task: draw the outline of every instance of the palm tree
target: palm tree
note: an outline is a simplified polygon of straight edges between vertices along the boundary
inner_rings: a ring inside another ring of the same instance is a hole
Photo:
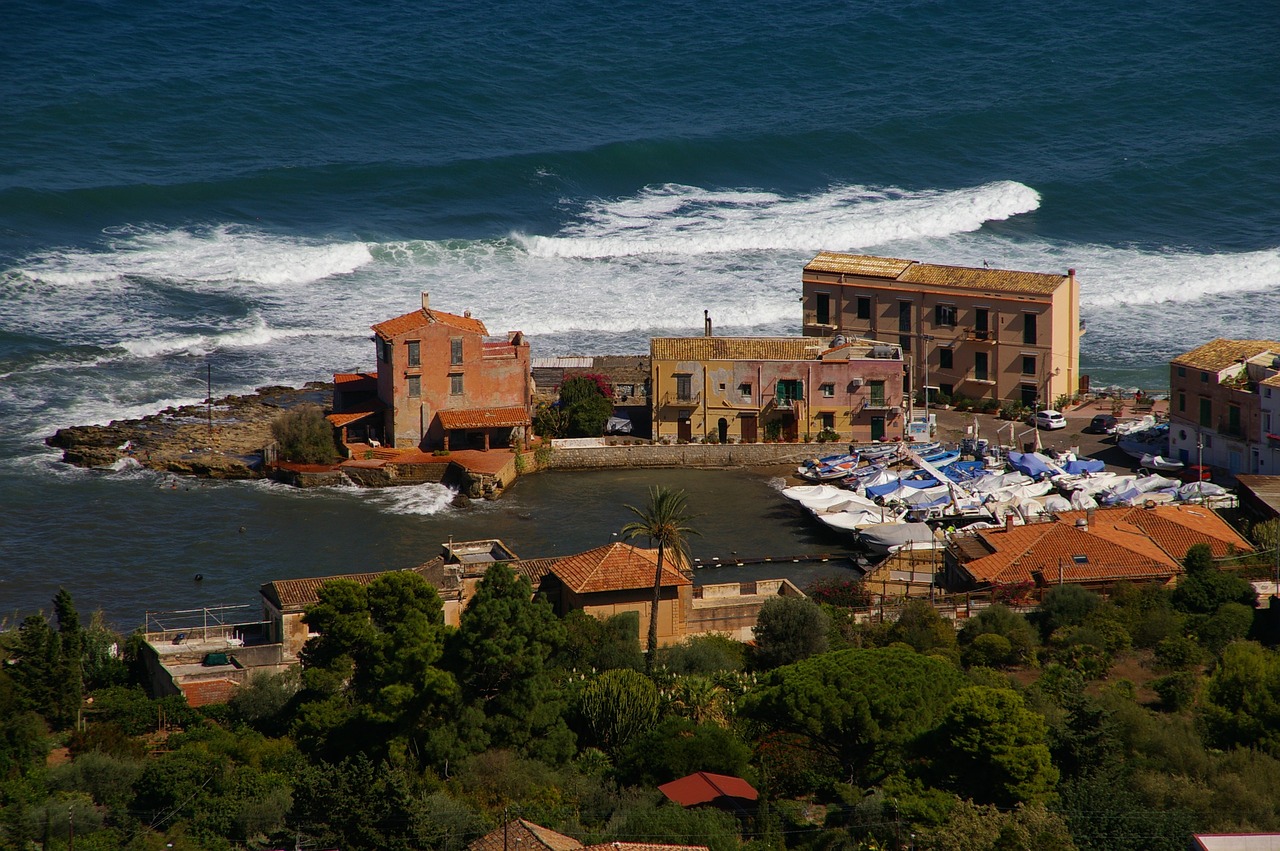
[[[650,489],[648,504],[643,508],[626,505],[639,519],[625,525],[621,531],[622,536],[628,540],[643,536],[656,543],[658,549],[646,655],[646,668],[651,674],[654,668],[658,639],[658,614],[661,590],[661,583],[665,554],[668,549],[674,550],[687,564],[688,560],[687,537],[699,533],[687,525],[693,518],[688,514],[685,491],[656,486]]]

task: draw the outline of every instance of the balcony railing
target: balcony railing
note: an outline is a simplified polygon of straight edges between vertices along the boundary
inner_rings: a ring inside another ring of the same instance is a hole
[[[697,407],[700,403],[700,392],[694,392],[687,395],[668,393],[663,395],[663,405],[671,407]]]
[[[963,336],[966,341],[975,342],[996,343],[996,332],[990,329],[984,330],[978,330],[971,327],[965,327]]]

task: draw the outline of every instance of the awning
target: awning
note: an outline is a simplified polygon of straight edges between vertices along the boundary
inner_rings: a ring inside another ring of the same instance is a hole
[[[329,414],[325,418],[335,427],[343,427],[371,416],[384,410],[386,406],[381,400],[371,399],[341,411]]]
[[[506,427],[510,428],[531,425],[531,420],[528,410],[522,407],[468,409],[440,411],[438,415],[442,426],[446,430],[456,430]]]

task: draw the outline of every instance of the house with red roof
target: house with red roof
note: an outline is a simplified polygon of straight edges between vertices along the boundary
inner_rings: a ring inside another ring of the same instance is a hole
[[[423,292],[421,309],[373,325],[377,372],[335,374],[333,413],[328,417],[344,443],[361,442],[401,449],[488,449],[524,441],[530,427],[534,388],[531,373],[530,348],[521,331],[508,332],[505,340],[490,340],[485,324],[465,311],[460,315],[430,308],[429,295]]]
[[[1153,505],[1063,512],[1046,521],[952,535],[945,555],[948,585],[956,591],[1015,585],[1051,586],[1057,584],[1076,584],[1100,589],[1124,581],[1171,583],[1183,573],[1182,559],[1192,545],[1206,543],[1216,558],[1253,551],[1251,544],[1209,508],[1191,505]]]
[[[659,791],[668,799],[686,807],[708,804],[736,811],[745,810],[758,799],[758,791],[743,778],[700,771],[659,786]]]

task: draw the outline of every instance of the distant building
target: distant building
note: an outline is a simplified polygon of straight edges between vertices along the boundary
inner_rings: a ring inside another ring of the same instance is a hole
[[[867,339],[816,340],[809,337],[738,338],[706,336],[681,338],[653,338],[650,343],[650,356],[654,438],[751,443],[776,438],[795,440],[829,431],[841,442],[902,438],[905,423],[902,349]]]
[[[1063,512],[1049,521],[1002,527],[952,536],[945,555],[948,588],[962,590],[1021,585],[1048,587],[1059,584],[1073,584],[1106,589],[1118,582],[1170,582],[1184,572],[1180,562],[1193,544],[1207,543],[1215,557],[1252,552],[1253,546],[1209,508],[1181,505],[1158,505],[1149,507],[1101,508],[1092,510]]]
[[[386,445],[396,449],[487,449],[523,440],[531,423],[533,392],[529,347],[520,331],[509,332],[505,341],[488,341],[485,325],[465,311],[462,316],[429,308],[428,294],[423,293],[421,309],[374,325],[377,373],[347,373],[335,375],[334,409],[329,419],[345,442],[361,441]]]
[[[1057,397],[1080,392],[1079,343],[1084,330],[1079,314],[1079,285],[1072,269],[1064,275],[937,265],[908,260],[822,251],[803,268],[803,334],[826,339],[838,333],[895,342],[907,355],[912,387],[930,386],[949,396],[1016,401],[1050,407]]]
[[[1170,360],[1170,450],[1174,458],[1188,464],[1202,463],[1235,474],[1280,474],[1280,341],[1216,339]]]
[[[750,810],[758,799],[758,791],[743,778],[700,771],[659,786],[659,790],[666,798],[687,808],[702,805],[711,805],[737,812]]]

